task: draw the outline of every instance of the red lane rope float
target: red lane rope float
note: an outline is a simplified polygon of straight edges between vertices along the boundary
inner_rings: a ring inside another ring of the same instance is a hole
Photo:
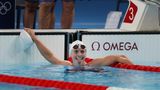
[[[156,66],[147,66],[141,65],[137,65],[125,64],[120,63],[116,64],[110,65],[111,67],[120,68],[128,69],[135,70],[145,71],[156,72],[160,72],[160,67]]]
[[[10,83],[15,84],[25,85],[32,86],[38,86],[48,88],[56,88],[68,90],[105,90],[109,87],[105,86],[96,85],[86,84],[72,82],[68,82],[55,80],[48,80],[35,78],[25,77],[16,76],[6,75],[0,74],[0,82]]]

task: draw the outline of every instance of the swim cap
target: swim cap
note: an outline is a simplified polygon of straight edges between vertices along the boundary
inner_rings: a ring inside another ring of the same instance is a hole
[[[77,45],[84,45],[86,48],[86,46],[82,41],[78,40],[77,40],[73,42],[72,43],[70,46],[70,51],[69,49],[71,55],[71,52],[74,46]]]

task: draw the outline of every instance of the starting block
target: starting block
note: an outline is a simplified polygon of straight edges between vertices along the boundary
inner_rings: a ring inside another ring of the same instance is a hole
[[[160,31],[160,4],[158,3],[157,3],[157,0],[133,0],[129,0],[129,5],[124,18],[122,23],[120,29],[124,31],[124,30],[127,31]],[[154,1],[155,1],[156,1],[155,3]]]

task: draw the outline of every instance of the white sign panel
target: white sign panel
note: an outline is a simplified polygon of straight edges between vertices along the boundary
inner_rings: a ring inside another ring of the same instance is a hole
[[[156,34],[150,35],[152,34],[137,34],[139,35],[133,34],[109,34],[103,35],[105,34],[99,35],[88,34],[83,35],[82,33],[82,40],[86,45],[88,49],[87,55],[90,57],[95,58],[99,57],[103,57],[107,55],[116,54],[122,54],[128,56],[133,62],[133,63],[137,64],[148,65],[156,65],[160,66],[160,47],[160,35]]]
[[[12,32],[7,33],[9,34],[5,33],[8,35],[5,35],[1,34],[0,37],[0,65],[7,64],[20,64],[35,63],[48,62],[48,61],[44,59],[44,58],[40,53],[38,49],[35,44],[34,44],[26,50],[22,50],[20,47],[19,42],[19,36],[18,34],[14,35],[12,35]],[[48,48],[59,58],[63,60],[64,60],[65,52],[65,34],[56,34],[50,35],[52,34],[48,35],[43,34],[41,35],[37,35],[38,37],[44,44]]]

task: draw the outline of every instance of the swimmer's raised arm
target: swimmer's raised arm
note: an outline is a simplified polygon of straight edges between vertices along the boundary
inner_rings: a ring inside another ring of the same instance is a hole
[[[35,33],[32,29],[26,28],[25,27],[25,31],[30,35],[32,39],[35,43],[40,52],[45,59],[54,64],[65,65],[72,65],[69,61],[61,60],[54,55],[40,40],[36,37]]]

